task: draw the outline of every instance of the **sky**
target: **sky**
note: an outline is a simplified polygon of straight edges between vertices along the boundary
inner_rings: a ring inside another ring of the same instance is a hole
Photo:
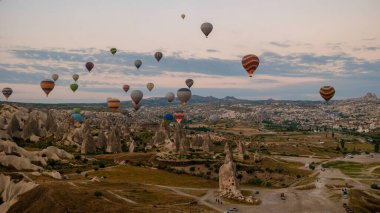
[[[130,91],[136,89],[142,90],[145,97],[161,97],[170,91],[175,92],[182,87],[186,87],[185,80],[191,77],[195,83],[191,89],[193,94],[218,97],[233,96],[244,99],[259,100],[271,98],[279,100],[320,100],[319,87],[332,84],[336,91],[335,99],[343,99],[361,96],[368,92],[373,92],[380,96],[380,0],[285,0],[281,1],[269,0],[187,0],[0,0],[0,87],[11,87],[14,91],[9,101],[23,102],[56,103],[105,102],[108,97],[115,97],[121,100],[130,100]],[[241,58],[248,54],[256,54],[260,59],[260,66],[250,79],[241,64]],[[41,80],[51,77],[55,73],[60,76],[54,89],[47,98],[39,86]],[[211,22],[215,27],[207,39],[199,28],[203,22]],[[74,94],[69,88],[74,73],[81,75],[78,81],[79,88]],[[152,57],[157,50],[165,55],[159,63]],[[92,61],[96,67],[89,73],[85,68],[86,61]],[[142,65],[138,71],[132,63],[137,59],[142,60]],[[147,91],[145,84],[152,82],[156,85],[152,92]],[[124,84],[129,84],[131,88],[127,94],[121,89]],[[113,46],[119,51],[113,56],[108,50]],[[180,18],[185,13],[185,19]]]

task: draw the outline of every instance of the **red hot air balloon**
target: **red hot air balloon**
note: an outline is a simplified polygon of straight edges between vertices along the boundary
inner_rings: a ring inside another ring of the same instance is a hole
[[[258,67],[259,65],[260,60],[259,59],[256,55],[251,54],[249,55],[244,56],[242,60],[242,64],[246,71],[248,72],[250,78],[252,75]]]
[[[130,87],[129,85],[123,85],[123,90],[127,93],[129,91]]]
[[[49,93],[54,89],[55,85],[54,81],[49,79],[44,79],[46,80],[41,81],[40,85],[42,90],[44,91],[47,97],[48,97]]]
[[[91,62],[87,62],[86,65],[85,65],[88,71],[91,72],[91,71],[94,67],[94,64]]]
[[[173,113],[173,115],[178,124],[181,124],[182,120],[183,121],[185,114],[182,110],[177,110],[177,111]]]

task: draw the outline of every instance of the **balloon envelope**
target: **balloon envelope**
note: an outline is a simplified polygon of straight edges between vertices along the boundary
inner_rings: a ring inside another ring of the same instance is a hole
[[[324,86],[320,88],[320,94],[323,99],[327,102],[331,99],[332,99],[335,94],[335,90],[334,87],[330,86]]]
[[[135,111],[139,110],[141,106],[141,102],[137,104],[133,102],[132,101],[132,105]]]
[[[206,38],[207,38],[209,34],[210,34],[213,29],[213,25],[210,23],[206,22],[202,24],[201,27],[201,31],[205,34]]]
[[[133,90],[131,93],[131,98],[132,100],[135,104],[139,104],[143,97],[143,93],[139,90]]]
[[[175,98],[175,94],[171,92],[168,92],[165,96],[168,102],[172,102]]]
[[[138,70],[141,66],[142,64],[142,61],[140,60],[136,60],[135,59],[134,64]]]
[[[107,104],[108,108],[110,108],[112,112],[114,112],[119,108],[120,104],[120,100],[116,98],[107,98]]]
[[[85,65],[88,71],[91,72],[91,71],[94,67],[94,64],[91,62],[87,62],[86,65]]]
[[[182,105],[186,105],[186,104],[189,100],[190,99],[192,94],[190,90],[187,88],[182,88],[177,91],[177,96],[180,101],[181,101]]]
[[[79,114],[81,111],[81,109],[79,108],[73,108],[73,112],[77,114]]]
[[[130,86],[128,85],[123,85],[123,90],[126,92],[128,92],[130,88]]]
[[[181,18],[184,19],[186,15],[185,14],[181,14]]]
[[[155,59],[159,62],[163,56],[162,52],[156,52],[154,55]]]
[[[185,114],[182,110],[177,110],[177,111],[173,113],[174,119],[178,122],[176,123],[181,124],[182,120],[183,121]]]
[[[252,75],[258,67],[260,62],[258,57],[255,55],[251,54],[243,57],[241,62],[246,71],[248,72],[250,78]]]
[[[187,79],[185,82],[189,89],[190,88],[191,88],[194,82],[192,79]]]
[[[53,74],[52,77],[53,80],[56,81],[58,80],[59,76],[58,74]]]
[[[79,84],[73,83],[70,85],[70,89],[74,92],[78,89],[79,86],[77,85]]]
[[[75,82],[79,79],[79,75],[77,74],[73,74],[73,76],[72,77]]]
[[[72,119],[75,121],[82,123],[83,121],[83,116],[82,118],[81,114],[75,113],[73,114],[72,115]]]
[[[147,85],[146,86],[149,91],[152,91],[153,87],[154,89],[154,84],[152,83],[147,83]]]
[[[2,92],[3,94],[6,98],[8,101],[8,98],[12,95],[13,91],[10,87],[7,87],[3,88]]]
[[[118,51],[117,50],[116,48],[111,48],[110,51],[112,55],[116,55],[114,54]]]
[[[168,113],[164,115],[164,119],[170,121],[171,121],[175,118],[174,117],[171,113]]]
[[[54,89],[55,85],[54,81],[49,79],[46,79],[42,81],[41,80],[40,85],[42,89],[45,93],[48,98],[49,93]]]

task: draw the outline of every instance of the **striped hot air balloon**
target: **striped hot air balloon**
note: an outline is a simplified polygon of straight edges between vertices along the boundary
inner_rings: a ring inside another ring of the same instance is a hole
[[[183,120],[185,116],[185,113],[181,110],[177,110],[177,111],[173,113],[174,118],[177,122],[178,124],[182,124],[181,123]]]
[[[13,90],[9,87],[5,87],[2,91],[3,94],[6,98],[7,101],[8,99],[11,95],[13,92]]]
[[[334,87],[330,86],[324,86],[320,88],[320,94],[323,99],[327,102],[331,99],[332,99],[335,94],[335,90]]]
[[[47,98],[49,94],[53,89],[54,89],[55,85],[54,81],[50,79],[46,79],[42,81],[41,81],[40,85],[43,91],[45,92],[46,96]]]
[[[108,98],[107,101],[108,108],[110,108],[112,112],[114,112],[119,108],[120,104],[120,100],[116,98]]]
[[[242,60],[242,64],[246,71],[248,72],[250,78],[252,75],[258,67],[259,65],[260,60],[259,59],[256,55],[251,54],[249,55],[244,56]]]

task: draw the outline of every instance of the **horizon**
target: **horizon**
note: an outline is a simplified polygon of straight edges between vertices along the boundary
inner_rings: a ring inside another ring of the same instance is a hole
[[[323,4],[298,0],[284,2],[268,1],[240,1],[232,4],[227,1],[189,2],[167,1],[119,1],[107,2],[99,0],[67,1],[54,2],[46,0],[25,1],[15,0],[2,0],[0,4],[0,59],[0,88],[11,87],[14,92],[8,101],[27,103],[105,103],[107,97],[116,97],[123,101],[130,101],[130,93],[134,88],[144,91],[144,99],[152,97],[161,97],[170,91],[175,93],[180,87],[186,87],[184,81],[188,78],[194,79],[194,85],[191,89],[194,94],[217,97],[233,96],[240,99],[251,100],[304,100],[317,101],[322,100],[319,94],[320,87],[331,84],[337,90],[333,100],[341,100],[358,97],[369,92],[380,94],[380,30],[378,26],[380,2],[375,0],[357,1],[352,0],[348,1],[340,0]],[[260,59],[260,66],[250,79],[241,64],[241,57],[248,54],[256,54]],[[40,81],[49,77],[55,73],[59,74],[59,78],[54,89],[47,99],[39,85]],[[200,25],[204,22],[211,22],[215,27],[206,40],[200,29]],[[69,88],[74,73],[80,74],[78,91],[72,93]],[[90,73],[83,67],[87,61],[94,61],[95,67]],[[158,64],[153,57],[155,51],[162,51],[164,56]],[[141,59],[144,63],[138,72],[132,62],[137,59]],[[151,81],[156,85],[152,92],[148,92],[144,85]],[[132,88],[126,94],[122,89],[122,84],[129,84]],[[108,52],[111,47],[118,47],[118,52],[113,56]],[[347,20],[352,14],[356,15],[355,19]],[[187,14],[184,20],[179,17],[183,13]],[[252,14],[252,8],[257,9]]]

